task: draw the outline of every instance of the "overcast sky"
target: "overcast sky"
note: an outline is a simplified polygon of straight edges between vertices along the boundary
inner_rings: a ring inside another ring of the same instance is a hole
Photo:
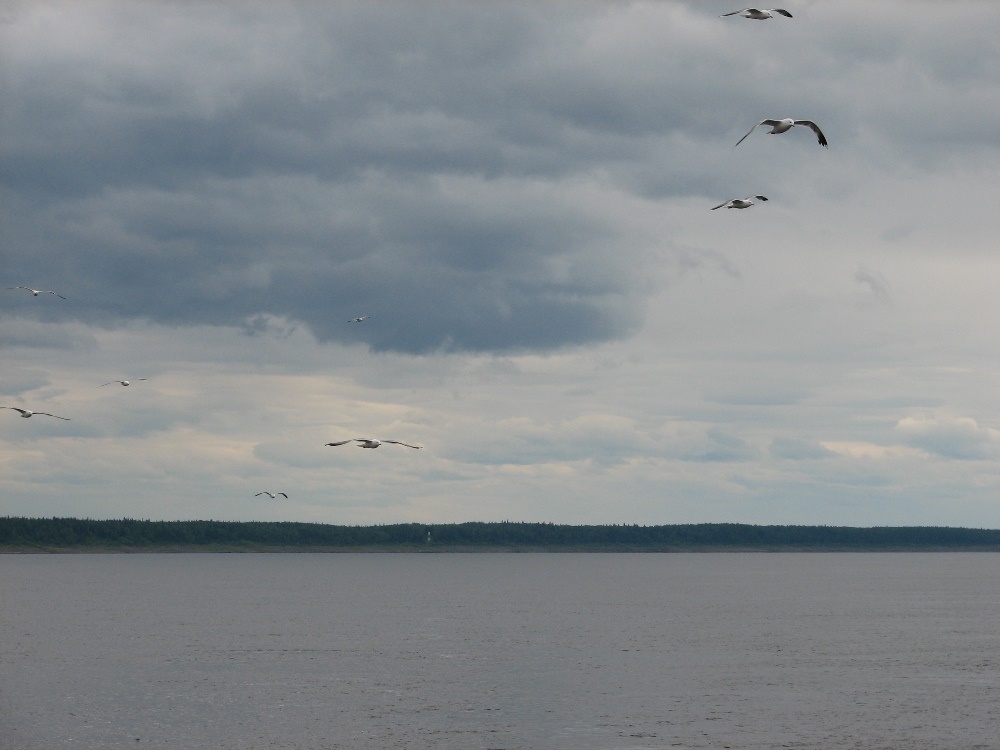
[[[0,410],[0,515],[314,521],[349,524],[515,520],[587,523],[718,523],[1000,526],[1000,18],[992,2],[785,2],[793,19],[720,18],[739,3],[562,1],[200,2],[7,0],[0,9],[0,403],[70,417],[70,422]],[[773,116],[815,120],[830,142],[826,150],[805,127],[772,137],[762,128],[733,148],[754,123]],[[395,439],[425,447],[326,447],[324,443],[356,437]],[[727,199],[757,194],[769,197],[748,210],[709,209]],[[262,490],[288,492],[289,500],[253,497]],[[17,284],[59,292],[34,297]],[[127,388],[102,382],[145,377]]]

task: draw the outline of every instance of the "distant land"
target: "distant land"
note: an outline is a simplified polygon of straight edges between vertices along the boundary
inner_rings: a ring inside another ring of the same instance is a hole
[[[594,552],[887,551],[1000,551],[1000,530],[947,527],[854,527],[712,523],[661,525],[571,525],[518,522],[474,522],[451,524],[402,524],[355,526],[289,522],[173,521],[0,517],[0,553],[112,552],[457,552],[496,551]]]

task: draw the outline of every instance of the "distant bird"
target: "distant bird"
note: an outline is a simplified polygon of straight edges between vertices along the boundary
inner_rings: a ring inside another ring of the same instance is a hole
[[[751,198],[755,198],[761,201],[768,201],[768,198],[762,195],[755,195],[755,196],[727,201],[712,208],[711,210],[715,210],[724,207],[728,208],[745,209],[755,205],[755,202]]]
[[[113,384],[118,383],[126,387],[130,385],[132,381],[126,380],[113,380],[98,387],[102,387]],[[135,381],[143,381],[148,380],[148,378],[139,378]]]
[[[396,444],[411,448],[419,449],[423,446],[416,446],[392,440],[364,439],[356,438],[343,441],[327,443],[326,446],[340,446],[355,441],[360,444],[356,447],[372,449],[377,448],[384,443],[389,444]]]
[[[17,286],[8,288],[8,289],[12,290],[17,289],[23,289],[31,292],[36,298],[39,294],[46,293],[65,299],[67,299],[59,294],[51,290],[37,290],[30,287],[24,286]]]
[[[266,494],[273,500],[277,495],[281,495],[287,499],[288,495],[284,492],[272,493],[268,491],[261,491],[263,492],[256,493],[255,497]]]
[[[807,120],[795,120],[791,118],[777,119],[767,119],[763,120],[756,125],[744,136],[735,145],[737,146],[751,134],[759,126],[764,125],[773,127],[767,134],[776,134],[783,133],[789,130],[794,126],[805,126],[811,128],[817,135],[819,144],[824,147],[828,147],[828,143],[826,138],[820,129],[814,122]]]
[[[757,20],[763,20],[772,19],[776,13],[789,18],[793,17],[787,10],[776,8],[764,10],[753,8],[746,8],[744,9],[724,14],[719,17],[725,17],[735,15],[739,15],[745,18]]]
[[[20,412],[20,416],[24,418],[29,418],[35,415],[44,415],[67,421],[71,421],[70,419],[58,416],[50,413],[38,412],[33,411],[16,407],[2,406],[1,408],[14,410]]]
[[[362,322],[370,318],[369,314],[364,316],[362,316],[351,319],[347,322]]]

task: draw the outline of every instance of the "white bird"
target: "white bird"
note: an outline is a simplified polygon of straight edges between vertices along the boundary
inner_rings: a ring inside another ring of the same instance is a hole
[[[287,499],[288,495],[284,492],[272,493],[268,491],[261,491],[263,492],[256,493],[255,497],[266,494],[273,500],[277,495],[281,495]]]
[[[37,290],[30,287],[24,286],[17,286],[8,288],[8,289],[12,290],[17,289],[23,289],[31,292],[36,298],[39,294],[46,293],[65,299],[67,299],[59,294],[51,290]]]
[[[98,387],[102,387],[113,384],[118,383],[125,387],[130,386],[132,381],[126,380],[113,380]],[[148,378],[138,378],[135,382],[148,380]]]
[[[366,316],[362,316],[351,319],[347,322],[362,322],[371,317],[368,315],[364,315]]]
[[[751,198],[755,198],[761,201],[768,201],[768,198],[762,195],[756,195],[750,197],[738,199],[733,199],[713,207],[711,210],[715,210],[719,208],[725,207],[727,208],[746,209],[756,204]]]
[[[725,17],[735,15],[739,15],[745,18],[757,20],[763,20],[772,19],[776,13],[789,18],[793,17],[787,10],[776,8],[764,10],[753,8],[746,8],[739,10],[724,14],[719,17]]]
[[[826,138],[820,129],[814,122],[807,120],[797,120],[790,118],[784,118],[779,120],[775,119],[767,119],[763,120],[756,125],[744,136],[735,145],[737,146],[751,134],[758,127],[762,125],[772,126],[772,129],[767,134],[776,134],[783,133],[789,130],[794,126],[805,126],[810,128],[817,134],[818,142],[821,146],[828,147],[828,143]]]
[[[416,446],[403,443],[399,441],[389,440],[367,439],[356,438],[337,442],[326,443],[326,446],[340,446],[355,441],[360,444],[356,447],[372,449],[378,448],[382,443],[391,444],[396,444],[411,448],[419,449],[423,446]]]
[[[70,419],[58,416],[50,413],[38,412],[33,411],[16,407],[2,406],[1,408],[14,410],[20,412],[20,416],[24,418],[29,418],[35,415],[44,415],[67,421],[71,421]]]

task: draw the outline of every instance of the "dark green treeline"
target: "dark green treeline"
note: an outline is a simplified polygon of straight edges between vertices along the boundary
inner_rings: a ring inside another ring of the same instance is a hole
[[[30,551],[133,549],[278,550],[398,550],[441,551],[454,550],[651,551],[738,550],[975,550],[1000,551],[1000,530],[942,527],[890,527],[764,526],[740,524],[616,525],[561,525],[545,523],[476,522],[438,525],[414,524],[351,526],[284,522],[169,521],[0,517],[0,549]]]

